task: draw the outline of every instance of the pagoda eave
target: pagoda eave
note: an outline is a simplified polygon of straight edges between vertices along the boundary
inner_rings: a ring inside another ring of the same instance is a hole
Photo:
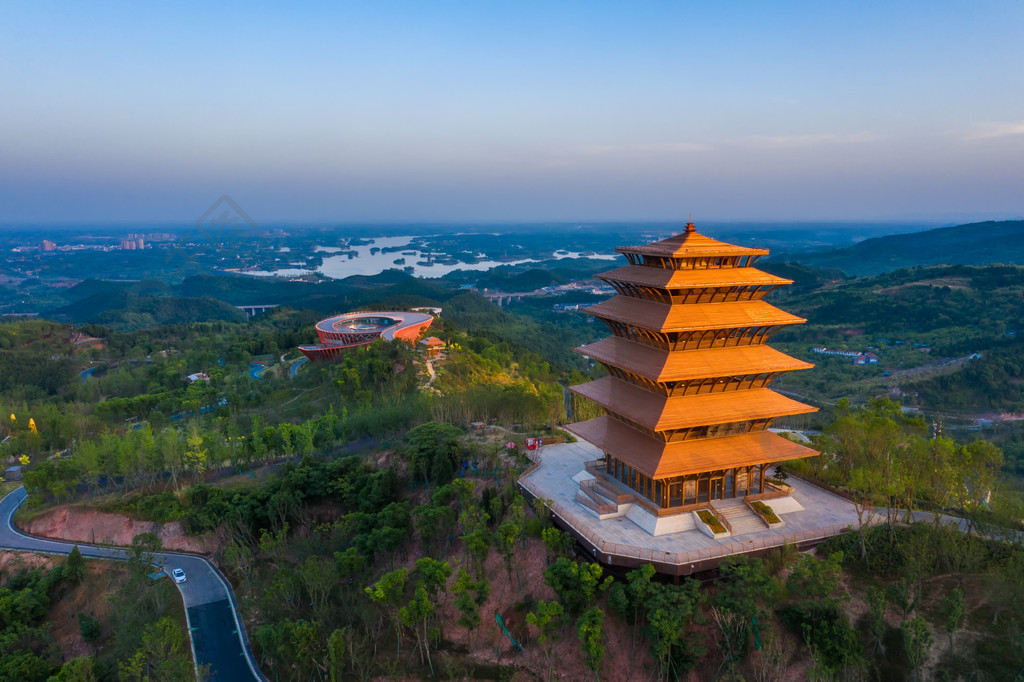
[[[770,327],[805,323],[806,319],[785,312],[764,301],[746,301],[727,303],[705,303],[680,306],[620,296],[616,296],[581,311],[599,318],[658,332],[700,331],[752,327]]]
[[[594,275],[596,278],[609,282],[618,282],[671,289],[680,289],[702,287],[743,286],[781,286],[791,284],[792,280],[775,276],[752,267],[708,270],[672,270],[631,265]]]
[[[650,346],[615,336],[573,349],[578,353],[606,365],[613,366],[656,382],[661,382],[794,371],[813,368],[813,364],[789,356],[766,345],[708,349],[674,352]]]
[[[569,387],[570,392],[588,399],[608,410],[654,431],[661,431],[767,419],[816,412],[818,408],[793,400],[766,388],[688,396],[668,397],[650,392],[614,377],[604,377],[594,381]]]
[[[632,466],[649,478],[655,480],[741,467],[775,463],[819,455],[816,451],[768,431],[665,444],[606,415],[595,419],[567,425],[567,430],[615,458]]]

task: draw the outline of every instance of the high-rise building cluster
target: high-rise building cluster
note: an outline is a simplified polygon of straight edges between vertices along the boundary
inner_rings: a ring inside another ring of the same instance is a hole
[[[129,234],[126,238],[121,240],[120,244],[121,250],[141,250],[145,248],[145,239],[143,234]]]

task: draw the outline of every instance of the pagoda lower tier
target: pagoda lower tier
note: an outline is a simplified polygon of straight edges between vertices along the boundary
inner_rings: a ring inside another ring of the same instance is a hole
[[[775,463],[819,455],[815,451],[768,431],[760,431],[720,437],[668,443],[644,433],[610,416],[601,417],[568,425],[566,429],[580,438],[593,444],[605,453],[604,468],[605,475],[622,483],[663,509],[682,507],[712,500],[733,498],[765,492],[766,470]]]

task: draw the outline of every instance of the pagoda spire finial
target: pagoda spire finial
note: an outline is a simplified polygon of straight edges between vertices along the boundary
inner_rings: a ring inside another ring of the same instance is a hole
[[[686,233],[691,233],[695,232],[695,226],[692,220],[692,212],[689,212],[688,222],[685,227]]]

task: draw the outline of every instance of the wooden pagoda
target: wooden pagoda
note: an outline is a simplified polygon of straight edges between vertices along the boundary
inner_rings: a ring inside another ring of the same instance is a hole
[[[765,471],[772,463],[819,454],[767,430],[777,418],[817,410],[767,388],[783,373],[814,366],[766,346],[769,337],[783,326],[806,322],[763,301],[767,293],[792,281],[752,268],[753,263],[768,250],[734,246],[700,235],[689,222],[684,233],[646,245],[616,248],[630,264],[596,276],[614,287],[618,295],[584,310],[606,323],[614,335],[575,350],[603,364],[609,376],[569,389],[600,406],[608,414],[566,428],[606,453],[599,473],[620,483],[655,507],[659,516],[687,511],[709,501],[766,492]]]

